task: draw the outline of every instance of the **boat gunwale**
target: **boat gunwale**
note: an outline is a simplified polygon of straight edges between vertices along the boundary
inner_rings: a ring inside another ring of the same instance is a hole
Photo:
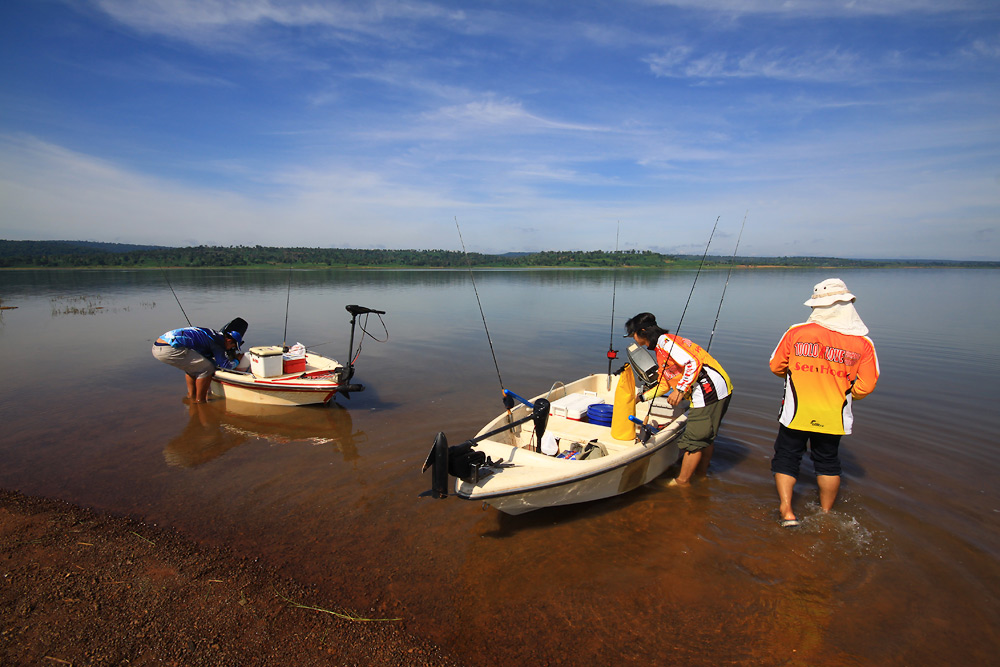
[[[612,473],[641,459],[654,456],[658,451],[671,444],[684,432],[678,428],[675,433],[651,449],[643,447],[640,451],[642,455],[634,456],[627,456],[628,452],[622,452],[623,460],[610,467],[605,467],[569,477],[563,477],[556,481],[489,493],[485,492],[473,496],[462,492],[456,483],[455,494],[464,500],[486,501],[493,499],[556,488],[569,484],[576,483],[603,475]],[[566,460],[566,464],[583,462],[572,460]],[[473,485],[473,489],[483,490],[480,486]],[[458,482],[465,482],[460,478]],[[516,448],[508,445],[503,446]]]
[[[621,458],[622,460],[608,467],[585,471],[569,477],[563,477],[551,482],[511,488],[489,492],[473,482],[472,489],[482,491],[474,496],[461,492],[460,485],[466,481],[458,478],[455,487],[455,494],[465,500],[487,500],[537,491],[552,489],[569,484],[573,484],[614,472],[639,460],[652,457],[660,450],[672,444],[684,432],[683,428],[675,427],[678,423],[682,427],[687,425],[687,415],[680,415],[663,429],[673,428],[674,432],[661,442],[650,447],[637,445],[608,456]],[[528,453],[554,460],[560,460],[514,445],[510,445],[492,440],[486,440],[482,443],[488,443],[514,450],[519,449]],[[585,463],[581,460],[570,460],[562,459],[567,465]],[[602,457],[592,460],[596,462],[606,457]]]

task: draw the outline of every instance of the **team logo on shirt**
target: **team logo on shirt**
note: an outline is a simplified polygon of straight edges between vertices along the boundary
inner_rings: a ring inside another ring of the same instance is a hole
[[[860,354],[854,352],[833,347],[825,347],[817,342],[798,342],[794,344],[794,354],[799,357],[818,358],[822,358],[829,362],[850,366],[856,365],[860,359]]]

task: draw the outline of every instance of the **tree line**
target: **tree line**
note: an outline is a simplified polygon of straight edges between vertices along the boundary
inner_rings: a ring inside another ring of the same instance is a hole
[[[543,267],[574,268],[686,268],[699,266],[703,257],[692,255],[672,255],[643,250],[602,251],[549,251],[499,254],[465,253],[451,250],[310,248],[292,248],[255,246],[197,246],[181,248],[77,241],[20,241],[0,240],[0,268],[148,268],[171,267],[199,268],[221,267],[382,268],[518,268]],[[1000,268],[1000,262],[953,262],[941,260],[859,260],[825,257],[733,257],[707,256],[705,267],[730,266],[827,267],[975,266]]]

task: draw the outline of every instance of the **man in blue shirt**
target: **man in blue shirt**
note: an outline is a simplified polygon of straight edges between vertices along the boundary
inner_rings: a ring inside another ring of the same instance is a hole
[[[170,331],[163,334],[153,343],[152,354],[156,359],[185,371],[187,386],[187,397],[195,403],[206,403],[213,375],[217,368],[236,368],[243,356],[239,351],[244,339],[241,332],[233,330],[219,331],[203,327],[188,327]]]

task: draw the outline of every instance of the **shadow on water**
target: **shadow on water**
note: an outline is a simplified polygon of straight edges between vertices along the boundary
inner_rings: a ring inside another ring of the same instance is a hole
[[[730,437],[719,435],[715,441],[715,447],[711,462],[710,471],[714,473],[725,473],[732,469],[736,468],[750,456],[750,448],[738,441]]]

